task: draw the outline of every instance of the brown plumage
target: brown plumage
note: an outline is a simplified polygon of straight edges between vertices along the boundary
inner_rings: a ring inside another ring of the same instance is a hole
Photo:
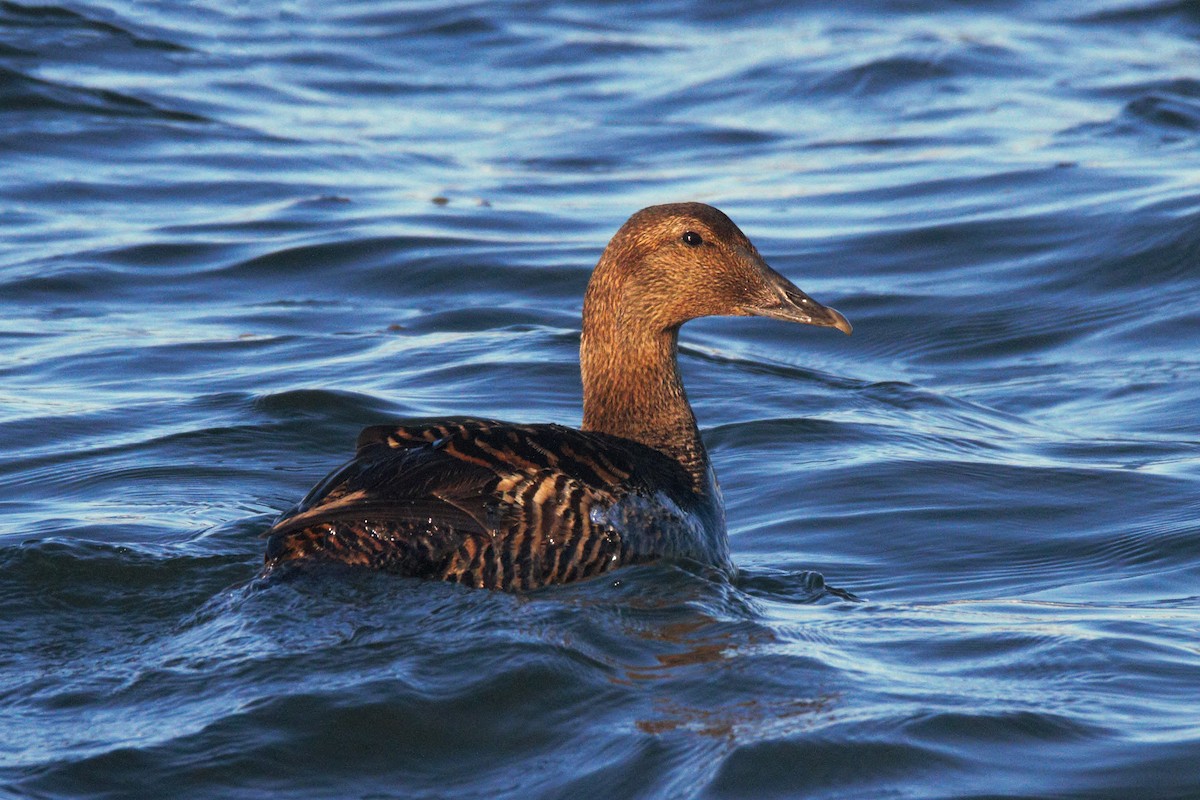
[[[590,577],[627,564],[663,558],[689,559],[730,569],[722,500],[677,370],[678,327],[703,315],[757,315],[851,331],[841,314],[814,302],[766,264],[748,239],[720,210],[696,202],[647,207],[633,215],[612,238],[594,271],[585,296],[580,357],[585,402],[582,431],[555,425],[523,425],[485,420],[449,419],[368,428],[360,435],[355,459],[327,478],[268,531],[267,571],[289,562],[338,562],[493,589],[523,590]]]

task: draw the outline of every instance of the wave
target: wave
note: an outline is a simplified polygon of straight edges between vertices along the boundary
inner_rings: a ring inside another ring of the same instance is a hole
[[[205,124],[212,120],[198,114],[167,108],[131,95],[111,90],[88,88],[63,82],[40,79],[0,66],[0,101],[6,114],[16,112],[57,114],[63,112],[92,116],[159,120],[167,122]]]

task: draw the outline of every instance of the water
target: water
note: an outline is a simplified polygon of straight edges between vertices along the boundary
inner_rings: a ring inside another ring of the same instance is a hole
[[[778,3],[137,3],[32,4],[0,3],[0,794],[36,798],[101,797],[1200,798],[1200,14],[1196,2]],[[684,328],[681,367],[726,495],[736,580],[663,564],[521,598],[354,572],[263,583],[261,530],[349,454],[359,427],[407,416],[462,414],[578,424],[578,310],[588,274],[608,237],[639,206],[698,198],[727,210],[776,268],[855,323],[854,337],[758,320],[706,320]]]

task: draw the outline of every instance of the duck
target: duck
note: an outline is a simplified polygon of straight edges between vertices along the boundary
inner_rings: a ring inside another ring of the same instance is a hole
[[[583,409],[580,429],[552,423],[528,424],[464,417],[414,420],[368,427],[359,434],[353,459],[320,482],[297,506],[282,514],[266,532],[264,573],[332,563],[495,590],[524,592],[601,576],[628,565],[664,560],[695,563],[733,574],[722,495],[678,370],[678,333],[685,322],[707,316],[751,316],[836,329],[850,335],[853,327],[841,313],[814,300],[767,264],[750,240],[723,212],[707,204],[687,202],[651,206],[635,212],[610,239],[591,275],[584,295],[580,351]]]

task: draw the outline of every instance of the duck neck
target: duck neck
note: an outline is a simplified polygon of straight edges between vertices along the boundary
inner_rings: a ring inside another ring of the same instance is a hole
[[[580,358],[583,383],[583,429],[627,438],[651,447],[677,460],[690,474],[696,491],[703,491],[710,479],[708,459],[678,371],[677,358],[678,326],[656,331],[652,327],[622,320],[616,309],[601,310],[587,307],[594,297],[586,298]]]

